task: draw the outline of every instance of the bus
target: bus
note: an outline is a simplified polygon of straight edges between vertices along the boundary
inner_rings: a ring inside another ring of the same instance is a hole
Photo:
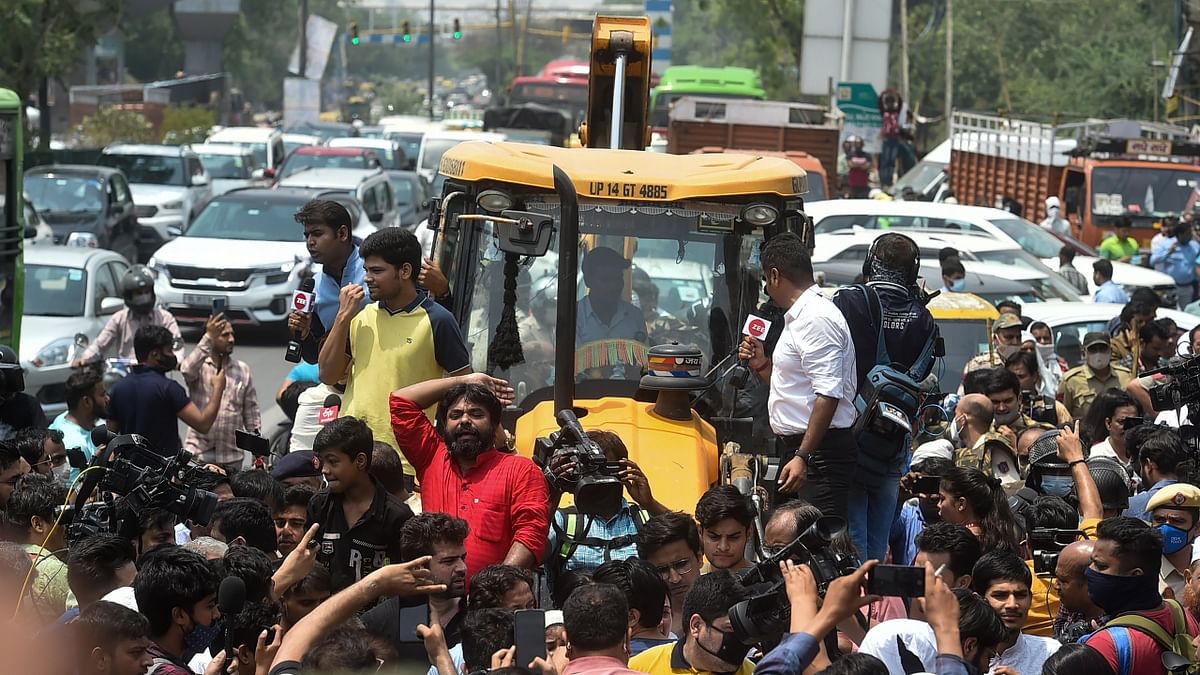
[[[738,67],[706,67],[687,65],[669,66],[662,74],[660,82],[651,92],[651,104],[650,125],[657,132],[665,133],[669,123],[669,112],[672,103],[680,97],[692,95],[720,98],[765,100],[767,96],[758,73],[750,69]]]
[[[11,346],[14,351],[18,351],[20,342],[20,327],[23,308],[23,272],[21,256],[24,237],[23,180],[24,123],[22,101],[14,91],[0,88],[0,344]]]

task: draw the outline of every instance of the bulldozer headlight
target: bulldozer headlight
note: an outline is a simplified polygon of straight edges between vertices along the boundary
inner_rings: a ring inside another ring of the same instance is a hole
[[[742,220],[756,226],[766,226],[775,222],[778,217],[778,210],[774,207],[768,204],[757,203],[751,204],[742,209],[740,216]]]
[[[488,212],[494,213],[498,213],[512,208],[514,201],[513,197],[509,194],[500,190],[485,190],[478,195],[477,200],[479,207]]]

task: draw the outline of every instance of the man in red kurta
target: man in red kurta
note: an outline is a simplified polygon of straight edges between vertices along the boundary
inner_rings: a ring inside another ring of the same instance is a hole
[[[541,562],[546,548],[550,514],[548,488],[542,472],[529,458],[496,450],[495,443],[503,402],[512,400],[512,390],[506,382],[479,372],[467,375],[429,380],[393,392],[390,398],[391,423],[398,447],[416,471],[424,511],[445,513],[468,521],[467,557],[468,577],[489,565],[498,562],[532,569]],[[436,417],[436,427],[425,417],[424,409],[440,401]]]

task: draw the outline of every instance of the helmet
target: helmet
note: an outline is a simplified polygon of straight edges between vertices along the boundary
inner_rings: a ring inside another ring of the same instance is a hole
[[[1087,459],[1086,464],[1096,484],[1104,509],[1126,509],[1129,505],[1129,476],[1122,465],[1114,459],[1103,456],[1095,456]]]
[[[23,391],[25,387],[23,371],[16,353],[9,345],[0,345],[0,399],[6,400],[15,394]]]
[[[136,312],[147,312],[154,306],[156,299],[154,293],[154,277],[147,267],[141,265],[136,265],[124,274],[121,284],[121,291],[127,307]]]

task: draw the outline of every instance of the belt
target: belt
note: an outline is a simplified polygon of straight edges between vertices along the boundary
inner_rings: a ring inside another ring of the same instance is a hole
[[[777,438],[783,441],[785,445],[798,447],[801,443],[806,432],[804,433],[788,435],[781,434],[777,434]],[[826,433],[835,432],[848,432],[852,430],[849,428],[829,428]]]

